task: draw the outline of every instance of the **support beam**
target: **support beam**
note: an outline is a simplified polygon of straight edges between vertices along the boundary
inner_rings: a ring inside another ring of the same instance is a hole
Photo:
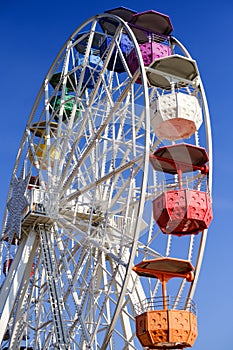
[[[31,230],[28,236],[23,238],[21,242],[15,257],[8,273],[5,281],[1,289],[0,298],[0,315],[1,313],[0,322],[0,343],[1,345],[5,332],[6,332],[11,313],[21,286],[24,279],[24,274],[28,264],[30,260],[29,258],[32,252],[35,254],[36,248],[33,252],[33,248],[36,238],[36,232],[33,230]]]

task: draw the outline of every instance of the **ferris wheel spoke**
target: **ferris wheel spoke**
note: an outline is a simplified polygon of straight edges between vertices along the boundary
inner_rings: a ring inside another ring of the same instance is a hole
[[[62,201],[61,200],[61,205],[65,204],[65,201],[68,202],[69,202],[91,190],[105,182],[113,176],[118,175],[116,174],[121,173],[126,170],[133,168],[136,163],[141,160],[141,156],[136,159],[127,163],[126,163],[114,170],[107,174],[103,177],[99,179],[79,190],[78,190],[74,193],[67,196],[65,200]]]
[[[100,138],[100,136],[104,131],[104,130],[108,125],[111,120],[113,111],[110,111],[112,112],[108,114],[107,118],[103,124],[99,127],[98,132],[97,132],[89,143],[87,147],[84,151],[80,158],[77,162],[74,169],[73,169],[71,174],[65,182],[64,186],[63,187],[63,191],[65,191],[70,184],[71,182],[77,174],[79,170],[82,165],[82,163],[86,160],[89,155],[91,151],[95,146],[96,145],[96,141]],[[118,148],[120,147],[119,145]]]

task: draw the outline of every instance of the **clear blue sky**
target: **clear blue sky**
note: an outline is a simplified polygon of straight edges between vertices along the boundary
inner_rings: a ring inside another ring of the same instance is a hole
[[[0,137],[1,141],[0,154],[0,217],[2,217],[12,170],[15,158],[27,119],[43,79],[56,55],[70,34],[86,19],[107,9],[124,6],[134,9],[139,12],[151,9],[170,15],[174,28],[173,34],[185,45],[198,64],[208,99],[212,122],[214,154],[214,189],[213,196],[214,218],[210,228],[204,261],[195,297],[198,308],[199,336],[193,348],[195,350],[217,350],[232,349],[233,318],[233,231],[232,227],[233,209],[233,187],[231,183],[233,170],[232,156],[233,150],[233,98],[232,93],[233,71],[232,67],[233,47],[232,40],[233,2],[229,0],[219,2],[178,0],[162,1],[142,0],[128,1],[106,0],[98,1],[94,0],[80,1],[42,0],[38,1],[28,0],[1,1],[0,12],[0,42],[1,46],[0,63],[0,108],[1,120]]]

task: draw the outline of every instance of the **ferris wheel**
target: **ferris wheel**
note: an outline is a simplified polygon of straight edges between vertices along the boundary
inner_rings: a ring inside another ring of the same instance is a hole
[[[151,10],[140,13],[120,6],[88,19],[69,38],[57,56],[45,78],[29,117],[15,161],[6,207],[1,236],[0,349],[60,349],[64,350],[105,349],[182,349],[193,344],[197,335],[197,321],[193,299],[203,257],[208,228],[211,221],[212,151],[210,122],[207,101],[197,65],[183,45],[171,34],[173,29],[169,16]]]

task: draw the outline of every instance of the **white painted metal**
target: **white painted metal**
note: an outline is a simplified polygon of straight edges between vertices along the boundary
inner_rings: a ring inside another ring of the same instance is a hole
[[[17,297],[20,292],[24,282],[24,275],[27,265],[31,262],[30,254],[35,254],[36,235],[33,229],[29,234],[22,242],[21,249],[19,249],[8,274],[4,285],[2,286],[0,295],[1,305],[0,314],[1,312],[0,327],[0,342],[2,342],[3,337],[7,329],[9,322],[10,315],[12,314],[13,308],[17,301]]]
[[[47,276],[48,285],[50,296],[50,302],[52,310],[54,327],[54,331],[56,335],[57,342],[60,349],[65,350],[70,348],[66,330],[65,325],[63,321],[64,306],[61,292],[61,288],[59,278],[59,274],[55,258],[55,254],[53,244],[53,233],[50,229],[49,233],[45,225],[39,225],[39,229],[40,241],[43,254],[43,260]]]

